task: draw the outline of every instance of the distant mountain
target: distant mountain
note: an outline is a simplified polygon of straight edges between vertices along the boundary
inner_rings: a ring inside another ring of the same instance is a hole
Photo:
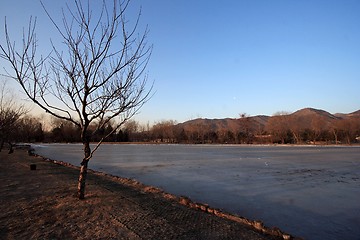
[[[360,110],[356,111],[352,113],[346,115],[349,116],[351,116],[349,117],[354,116],[360,116]]]
[[[204,119],[200,118],[198,119],[191,120],[183,123],[178,124],[178,126],[182,127],[186,131],[191,131],[192,129],[199,128],[208,130],[217,131],[224,130],[224,129],[232,131],[236,131],[238,130],[240,126],[238,120],[236,119],[227,118],[223,119]]]
[[[258,116],[254,116],[235,119],[234,118],[216,119],[205,119],[201,118],[188,121],[179,124],[177,125],[187,131],[191,131],[191,129],[197,128],[201,127],[201,129],[214,131],[227,130],[235,132],[248,130],[253,131],[257,131],[260,129],[264,129],[270,119],[274,118],[279,116],[256,115]],[[332,114],[326,111],[320,109],[308,108],[304,108],[287,115],[282,115],[289,117],[289,122],[291,118],[291,124],[296,124],[303,127],[310,127],[311,122],[315,119],[320,119],[326,124],[330,124],[334,121],[343,119],[351,117],[360,117],[360,110],[347,114],[338,113],[336,114]]]
[[[344,118],[355,117],[360,117],[360,110],[350,113],[347,114],[343,113],[338,113],[334,114],[336,117],[344,119]]]
[[[338,119],[338,117],[326,111],[318,109],[310,108],[305,108],[300,110],[299,110],[289,115],[292,115],[290,116],[303,117],[314,117],[319,116],[323,117],[327,119]]]
[[[357,111],[356,111],[350,114],[353,114],[360,115],[360,110],[359,110]]]
[[[251,119],[256,123],[259,125],[264,126],[266,125],[270,117],[269,116],[261,115],[257,115],[259,116],[250,117],[250,119]]]

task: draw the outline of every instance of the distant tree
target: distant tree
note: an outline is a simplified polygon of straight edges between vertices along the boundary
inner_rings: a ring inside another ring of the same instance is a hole
[[[78,195],[81,200],[85,197],[85,187],[88,164],[94,153],[105,139],[120,128],[122,124],[132,117],[147,100],[151,91],[146,89],[147,79],[145,72],[153,48],[146,43],[148,31],[146,28],[143,34],[137,34],[140,12],[134,24],[130,27],[125,15],[130,0],[119,1],[113,0],[112,7],[108,8],[107,1],[103,1],[100,9],[92,12],[90,1],[84,6],[84,1],[74,0],[74,6],[67,6],[67,13],[63,12],[62,26],[54,19],[44,6],[44,10],[60,35],[64,44],[65,51],[61,51],[54,45],[48,58],[37,57],[37,41],[35,32],[36,20],[30,18],[28,32],[24,32],[22,48],[18,49],[10,38],[8,26],[5,20],[5,43],[0,45],[0,57],[10,64],[12,72],[7,69],[7,76],[17,81],[30,99],[42,109],[53,116],[73,123],[79,130],[84,152],[78,183]],[[94,148],[90,148],[91,137],[116,117],[117,121],[112,131],[101,139]]]
[[[17,137],[18,141],[33,142],[40,142],[44,140],[44,133],[42,124],[38,118],[28,115],[26,115],[20,119],[17,125]]]
[[[121,128],[116,135],[116,141],[119,142],[129,142],[130,140],[127,132],[124,132]]]
[[[252,120],[254,128],[253,133],[253,137],[252,141],[256,141],[258,143],[263,144],[267,143],[268,139],[268,135],[266,133],[265,129],[265,125],[259,122],[253,121]]]
[[[350,144],[356,140],[357,135],[359,135],[360,131],[360,119],[357,117],[350,117],[343,119],[339,124],[340,133],[340,137],[345,143]]]
[[[286,112],[276,112],[269,120],[267,124],[266,129],[272,136],[274,142],[279,142],[283,144],[288,142],[289,136],[289,114]]]
[[[198,144],[206,142],[205,141],[205,136],[207,131],[208,133],[209,128],[208,124],[204,123],[203,121],[199,120],[199,121],[192,123],[188,124],[184,130],[186,137],[185,137],[189,143],[194,143]]]
[[[210,130],[206,132],[205,136],[204,136],[206,144],[207,143],[219,143],[219,140],[218,135],[216,131],[210,129]]]
[[[134,120],[130,120],[125,123],[122,128],[122,132],[125,133],[126,139],[126,141],[133,141],[135,136],[139,129],[139,124],[138,122]]]
[[[329,132],[333,135],[333,139],[336,145],[337,144],[340,142],[339,136],[341,127],[341,119],[334,119],[331,123],[331,125],[329,127]]]
[[[227,142],[228,138],[227,134],[228,130],[227,128],[219,128],[218,130],[217,128],[216,134],[219,143],[223,144]]]
[[[80,134],[81,134],[80,130],[75,124],[71,122],[66,120],[53,117],[52,120],[52,124],[53,128],[51,131],[51,140],[54,142],[64,142],[68,143],[79,142],[81,141]]]
[[[161,142],[174,143],[175,141],[175,130],[176,121],[172,120],[165,120],[157,123],[152,127],[153,138],[156,140],[160,140]]]
[[[97,142],[104,138],[106,135],[107,137],[107,141],[114,141],[115,139],[115,134],[113,130],[115,128],[112,126],[116,125],[113,121],[109,121],[108,123],[97,130],[96,131],[97,125],[98,124],[92,124],[89,128],[93,131],[95,132],[91,139],[92,142]]]
[[[315,144],[318,139],[319,141],[319,137],[323,134],[322,133],[328,129],[327,123],[324,117],[319,115],[319,116],[314,117],[311,121],[312,139],[313,143]]]
[[[176,141],[179,143],[189,143],[188,135],[187,134],[184,128],[182,127],[177,127],[176,130]]]
[[[18,134],[18,130],[17,126],[21,117],[25,115],[27,111],[23,104],[16,103],[16,99],[15,95],[11,94],[11,91],[7,88],[6,81],[2,81],[0,87],[0,152],[3,147],[5,142],[9,143],[10,147],[10,152],[12,152],[13,141],[16,141],[16,135]]]
[[[253,130],[252,128],[254,123],[253,122],[248,114],[244,113],[243,112],[240,116],[239,122],[240,124],[240,130],[238,134],[237,135],[240,139],[238,140],[242,143],[244,143],[248,144],[252,143],[253,134]]]
[[[226,142],[224,143],[233,143],[231,144],[235,143],[235,135],[232,131],[228,130],[226,133]]]
[[[298,144],[302,143],[303,139],[303,132],[305,129],[303,125],[304,125],[301,118],[295,115],[289,115],[288,118],[288,123],[289,129],[291,132],[294,142],[294,143]]]

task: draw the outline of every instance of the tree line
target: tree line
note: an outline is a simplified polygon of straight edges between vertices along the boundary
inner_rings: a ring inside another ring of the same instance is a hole
[[[90,141],[95,142],[110,134],[107,140],[109,142],[138,142],[161,143],[206,144],[352,144],[357,143],[360,135],[360,122],[359,116],[349,117],[342,119],[333,119],[329,121],[325,118],[321,116],[316,116],[306,121],[291,114],[276,115],[268,118],[265,124],[259,124],[253,117],[244,117],[237,119],[228,120],[235,124],[231,127],[220,127],[211,120],[207,121],[196,120],[179,124],[175,121],[171,120],[165,120],[158,122],[151,126],[148,124],[144,125],[134,120],[129,120],[118,130],[114,132],[116,124],[111,121],[95,132]],[[11,117],[20,116],[17,120],[12,122],[12,125],[1,129],[8,129],[8,131],[0,131],[1,142],[37,142],[60,143],[70,143],[81,142],[80,131],[78,127],[70,122],[55,118],[50,119],[47,131],[44,127],[43,119],[26,114],[12,114]],[[95,131],[96,125],[92,125],[89,130]],[[2,118],[5,115],[1,113]],[[0,121],[4,123],[7,121]]]

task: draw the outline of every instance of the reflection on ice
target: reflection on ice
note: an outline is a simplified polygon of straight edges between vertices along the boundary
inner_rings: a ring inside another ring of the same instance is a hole
[[[112,174],[139,180],[145,184],[157,186],[171,193],[190,197],[194,201],[203,202],[215,207],[244,216],[251,219],[260,219],[268,226],[276,226],[289,233],[309,239],[357,239],[360,235],[360,166],[360,147],[327,147],[249,146],[204,145],[102,145],[90,163],[90,168]],[[81,145],[61,144],[34,146],[38,154],[54,159],[69,162],[78,166],[82,157]]]

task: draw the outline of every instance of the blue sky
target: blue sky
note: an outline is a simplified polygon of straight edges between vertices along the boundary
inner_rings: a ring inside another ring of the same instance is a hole
[[[305,0],[300,1],[290,0],[285,1],[275,0],[221,1],[133,0],[128,16],[129,20],[133,19],[140,5],[142,6],[141,27],[148,25],[150,30],[148,41],[154,45],[153,54],[148,67],[149,80],[154,82],[154,96],[144,106],[136,119],[143,122],[170,119],[180,122],[200,117],[205,118],[236,118],[241,113],[252,115],[271,115],[278,111],[287,111],[291,112],[307,107],[323,109],[332,113],[342,112],[349,113],[360,109],[360,1]],[[26,26],[30,14],[38,17],[38,38],[46,43],[55,32],[46,17],[38,1],[13,0],[1,8],[0,26],[3,30],[4,14],[14,29]],[[61,7],[61,1],[44,0],[45,5],[55,14]]]

